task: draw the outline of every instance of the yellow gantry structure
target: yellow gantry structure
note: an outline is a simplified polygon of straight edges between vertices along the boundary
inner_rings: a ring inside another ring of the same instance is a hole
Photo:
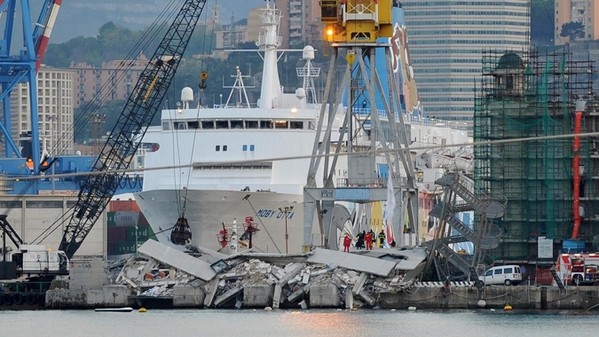
[[[393,36],[392,5],[393,0],[321,0],[321,20],[325,25],[325,40],[331,43],[374,43],[380,37],[385,37],[389,38]]]

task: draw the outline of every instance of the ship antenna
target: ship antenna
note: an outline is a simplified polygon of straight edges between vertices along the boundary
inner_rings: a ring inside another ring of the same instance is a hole
[[[237,91],[238,101],[239,107],[243,107],[244,101],[247,105],[247,108],[250,108],[250,102],[247,95],[246,86],[243,79],[245,77],[250,77],[247,75],[242,75],[239,66],[236,66],[236,75],[232,75],[235,79],[233,86],[223,86],[223,88],[231,88],[231,90],[225,104],[225,107],[229,107],[230,102],[236,90]],[[254,86],[249,87],[253,88]]]
[[[303,79],[303,86],[302,86],[305,91],[307,97],[306,102],[310,104],[318,104],[315,87],[314,79],[320,77],[320,67],[316,67],[311,63],[314,58],[314,48],[308,45],[303,48],[302,55],[302,59],[306,61],[303,67],[296,68],[297,74],[299,78]]]

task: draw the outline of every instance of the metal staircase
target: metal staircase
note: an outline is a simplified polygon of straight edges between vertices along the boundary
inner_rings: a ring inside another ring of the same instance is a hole
[[[450,226],[459,232],[466,239],[463,241],[470,241],[477,245],[483,249],[491,249],[496,248],[499,244],[499,237],[486,234],[482,236],[476,231],[469,227],[457,217],[455,213],[451,212],[445,212],[445,216],[443,217],[443,206],[442,204],[438,204],[430,211],[429,215],[433,216],[440,219],[444,218]]]
[[[436,184],[450,189],[463,199],[467,203],[473,207],[475,211],[484,214],[488,218],[498,218],[503,216],[505,207],[501,202],[494,200],[487,196],[482,197],[476,196],[467,187],[460,183],[457,173],[446,173],[445,175],[435,181]]]
[[[560,290],[565,290],[565,287],[555,268],[551,268],[551,273],[553,278],[556,282],[556,283]]]
[[[427,246],[431,251],[431,256],[442,256],[468,278],[473,280],[477,278],[475,266],[477,266],[482,258],[482,251],[499,247],[501,230],[491,223],[493,219],[503,216],[505,209],[505,200],[498,200],[486,194],[475,195],[471,189],[465,184],[469,181],[457,173],[447,173],[435,182],[444,188],[445,197],[443,202],[438,204],[428,214],[441,220],[438,233],[435,240],[428,241]],[[471,241],[474,246],[474,255],[470,262],[447,245],[460,241]],[[458,218],[459,213],[473,210],[477,212],[480,220],[476,229],[471,228]],[[450,231],[445,231],[445,223],[460,233],[460,236],[447,236]],[[460,197],[464,201],[457,203],[456,196]],[[438,259],[434,262],[439,263]]]

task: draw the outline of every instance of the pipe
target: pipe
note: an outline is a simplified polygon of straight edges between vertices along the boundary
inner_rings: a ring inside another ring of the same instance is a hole
[[[582,219],[580,214],[580,210],[579,206],[580,202],[580,159],[579,155],[580,145],[580,136],[582,124],[583,111],[585,110],[586,101],[576,101],[576,108],[574,124],[573,165],[572,163],[573,175],[573,216],[574,224],[572,234],[572,239],[577,239],[579,234]]]

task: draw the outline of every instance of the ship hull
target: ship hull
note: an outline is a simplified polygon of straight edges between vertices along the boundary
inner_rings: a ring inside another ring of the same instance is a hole
[[[227,253],[231,251],[229,245],[223,248],[218,236],[224,225],[230,235],[235,223],[239,239],[244,231],[244,224],[246,217],[251,216],[259,231],[252,238],[252,248],[257,251],[273,253],[299,253],[303,251],[304,237],[304,215],[302,203],[304,197],[300,195],[266,192],[227,191],[215,190],[187,190],[186,195],[182,191],[165,189],[141,192],[135,195],[136,200],[142,212],[148,221],[159,241],[164,242],[170,242],[170,230],[180,215],[183,200],[187,200],[185,204],[185,214],[192,232],[192,245],[222,251]],[[239,250],[247,249],[248,240],[240,240]],[[318,229],[312,226],[313,237],[319,237]],[[288,240],[284,239],[287,230]],[[286,206],[288,210],[286,215],[284,210]]]

